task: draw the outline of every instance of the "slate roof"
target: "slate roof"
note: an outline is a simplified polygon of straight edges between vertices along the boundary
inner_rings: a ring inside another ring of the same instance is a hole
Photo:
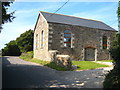
[[[117,31],[111,27],[100,21],[93,20],[89,19],[85,19],[77,17],[65,15],[60,14],[56,14],[47,12],[40,11],[47,21],[48,22],[60,23],[65,24],[75,25],[79,26],[83,26],[88,27],[101,29],[108,30]]]

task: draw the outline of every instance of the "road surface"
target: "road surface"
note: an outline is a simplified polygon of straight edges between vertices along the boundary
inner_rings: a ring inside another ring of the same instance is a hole
[[[30,62],[24,61],[20,59],[19,58],[19,57],[9,56],[7,57],[3,57],[2,60],[2,88],[55,88],[53,87],[58,88],[60,87],[65,88],[101,88],[103,87],[102,84],[104,80],[106,72],[108,72],[101,69],[90,70],[80,71],[58,71],[45,66],[40,65]]]

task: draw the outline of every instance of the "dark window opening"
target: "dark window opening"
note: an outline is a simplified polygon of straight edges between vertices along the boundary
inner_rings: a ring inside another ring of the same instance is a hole
[[[103,49],[107,49],[107,37],[105,36],[103,36]]]

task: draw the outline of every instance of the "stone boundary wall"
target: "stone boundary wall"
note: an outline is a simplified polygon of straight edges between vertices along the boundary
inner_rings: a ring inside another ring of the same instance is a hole
[[[56,64],[69,70],[71,69],[72,65],[71,60],[69,55],[56,55],[56,60],[55,58],[54,63],[56,63]]]

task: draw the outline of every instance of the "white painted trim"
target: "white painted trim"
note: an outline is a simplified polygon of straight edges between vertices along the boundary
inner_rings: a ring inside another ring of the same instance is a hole
[[[76,47],[72,44],[71,48],[75,48]]]
[[[111,48],[110,47],[110,37],[107,37],[107,49]]]
[[[64,43],[63,40],[60,40],[60,43]]]
[[[49,31],[49,34],[53,34],[53,31]]]
[[[49,40],[50,44],[52,41],[53,40]]]
[[[49,23],[49,26],[53,25],[51,24],[53,23]]]
[[[64,47],[64,45],[60,45],[60,47]]]
[[[50,47],[51,47],[51,44],[47,45]]]
[[[100,49],[103,49],[103,37],[100,37],[100,41],[101,45],[100,43]]]
[[[82,52],[83,50],[83,61],[85,61],[85,48],[83,48]]]
[[[52,38],[54,36],[49,35],[49,38]]]
[[[74,35],[75,34],[71,33],[71,48],[75,48],[74,43],[75,37],[74,39]]]
[[[95,49],[95,61],[97,61],[97,49]]]
[[[49,28],[50,30],[53,29],[50,25]]]
[[[64,33],[61,33],[61,37],[59,38],[61,38],[60,43],[60,47],[64,47]]]

